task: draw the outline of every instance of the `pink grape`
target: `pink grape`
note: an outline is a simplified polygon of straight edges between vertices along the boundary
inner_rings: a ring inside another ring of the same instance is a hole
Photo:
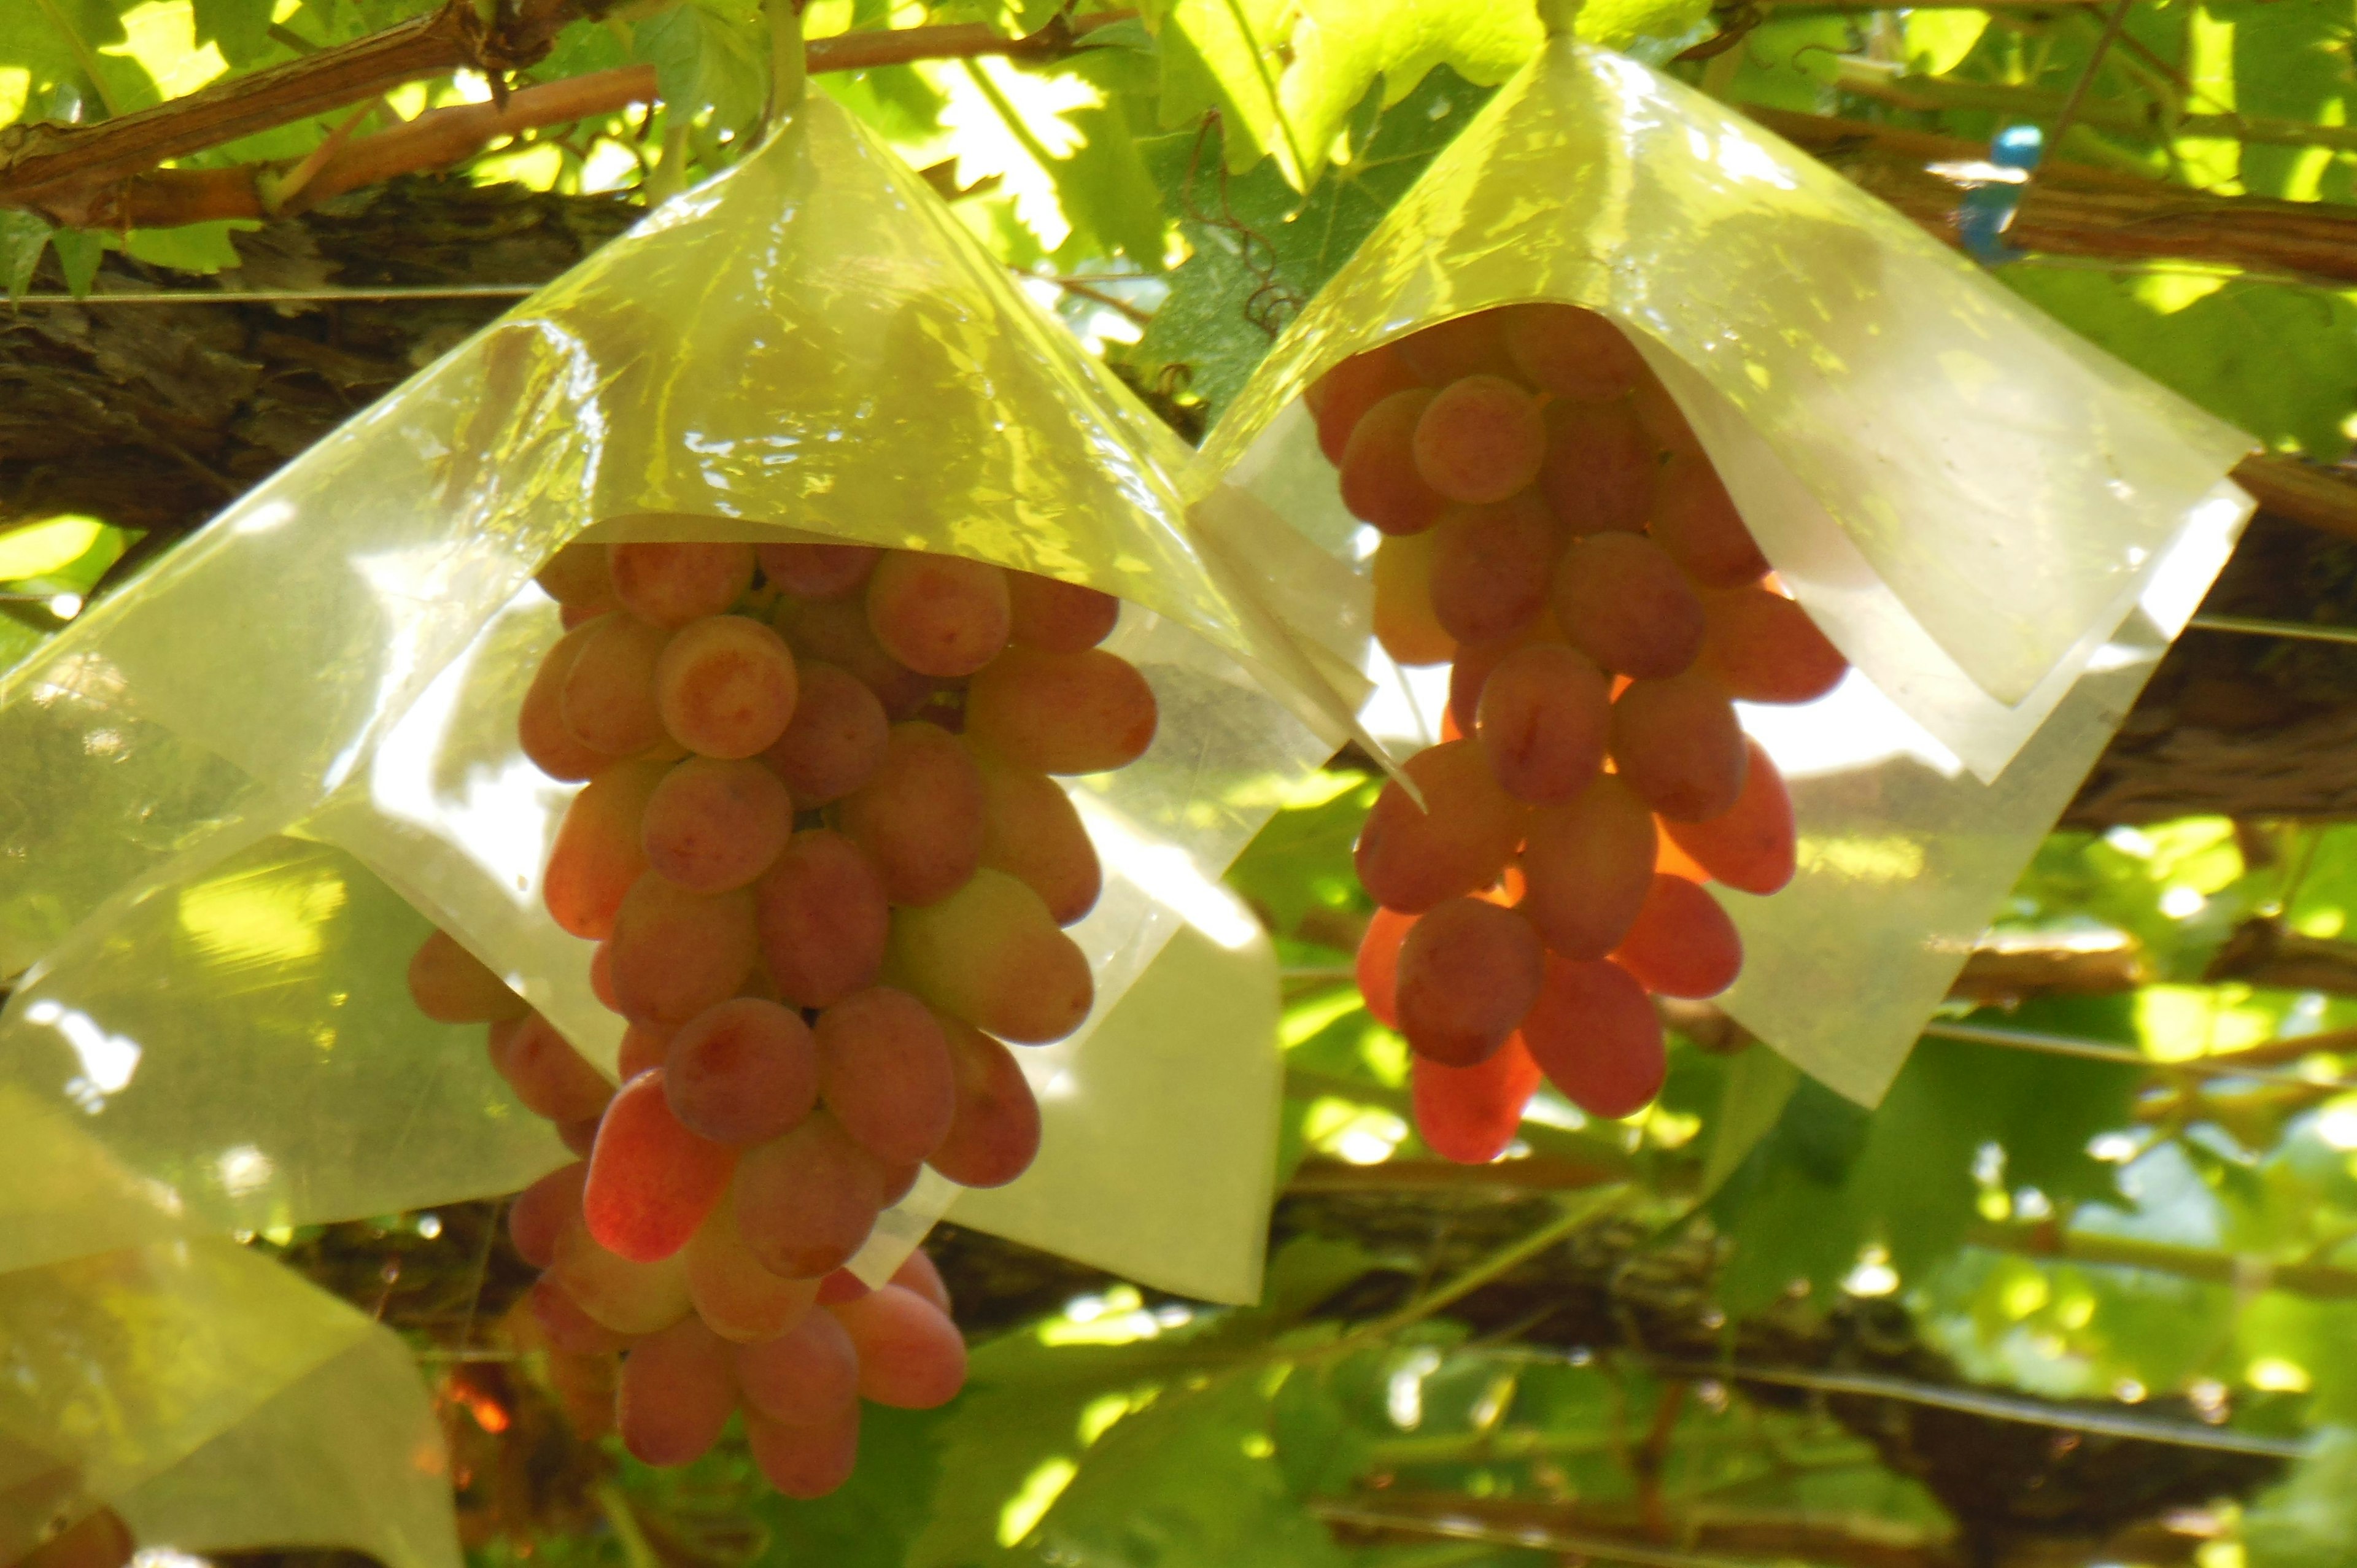
[[[891,728],[883,759],[869,781],[841,802],[837,817],[843,833],[866,853],[891,902],[901,905],[923,905],[945,897],[970,878],[980,861],[984,838],[985,790],[975,760],[957,738],[928,722],[911,720]]]
[[[1448,662],[1458,652],[1456,641],[1439,621],[1433,600],[1433,577],[1437,543],[1434,531],[1410,535],[1386,537],[1378,547],[1372,562],[1372,628],[1384,651],[1401,665],[1418,666]]]
[[[1541,495],[1571,533],[1583,535],[1606,531],[1641,531],[1651,508],[1659,467],[1656,444],[1625,403],[1578,404],[1566,403],[1548,409],[1549,444],[1537,482]]]
[[[989,662],[1006,645],[1012,621],[1006,573],[994,564],[944,553],[888,550],[868,581],[865,595],[869,624],[879,644],[899,662],[922,674],[943,678],[969,676]]]
[[[554,1262],[557,1241],[567,1224],[580,1210],[581,1195],[587,1173],[587,1162],[576,1161],[543,1176],[520,1193],[508,1208],[507,1222],[511,1239],[519,1256],[535,1268],[544,1269]]]
[[[1143,755],[1151,743],[1157,727],[1157,699],[1142,674],[1123,659],[1096,648],[1071,654],[1012,646],[973,679],[968,688],[965,735],[977,749],[1010,764],[1052,774],[1090,774],[1121,768]]]
[[[1314,413],[1320,449],[1329,462],[1340,466],[1351,435],[1367,411],[1390,394],[1419,385],[1415,373],[1399,357],[1395,346],[1386,344],[1351,357],[1331,369],[1304,395]]]
[[[1417,387],[1392,393],[1367,410],[1352,430],[1338,469],[1340,495],[1349,512],[1390,535],[1405,535],[1423,532],[1437,521],[1447,501],[1417,473],[1413,445],[1415,429],[1435,394]]]
[[[831,830],[811,829],[795,834],[772,867],[754,886],[758,936],[765,963],[783,999],[800,1007],[823,1007],[875,982],[883,961],[891,918],[886,892],[877,867],[853,841]]]
[[[1418,1133],[1432,1149],[1445,1158],[1461,1164],[1485,1164],[1498,1156],[1515,1137],[1527,1105],[1543,1077],[1518,1033],[1485,1059],[1470,1067],[1453,1068],[1417,1055],[1410,1060],[1411,1104]]]
[[[742,616],[720,614],[681,627],[662,651],[654,671],[655,698],[664,730],[682,746],[708,757],[748,758],[766,750],[784,733],[795,706],[799,686],[793,656],[785,641],[766,624]]]
[[[1549,582],[1561,545],[1560,531],[1554,518],[1534,495],[1522,494],[1491,505],[1453,508],[1432,532],[1430,590],[1433,617],[1458,643],[1486,643],[1514,636],[1534,625],[1547,606]]]
[[[813,1311],[776,1338],[740,1347],[734,1354],[737,1379],[749,1410],[786,1425],[805,1428],[819,1425],[857,1402],[860,1370],[858,1351],[845,1326],[830,1311]]]
[[[692,1315],[637,1343],[624,1363],[619,1388],[619,1431],[625,1447],[642,1463],[665,1466],[683,1465],[700,1457],[715,1444],[736,1406],[737,1388],[729,1345]]]
[[[605,1356],[625,1349],[631,1337],[615,1331],[590,1316],[549,1274],[544,1273],[533,1284],[527,1298],[532,1318],[553,1349],[573,1356]]]
[[[724,613],[749,589],[757,560],[748,544],[649,542],[610,546],[608,567],[615,596],[631,616],[651,627],[670,628]]]
[[[599,1116],[613,1093],[613,1086],[540,1014],[532,1013],[520,1019],[493,1026],[488,1039],[492,1064],[528,1111],[551,1121],[565,1122]]]
[[[609,936],[625,896],[649,868],[640,834],[645,807],[668,769],[661,763],[627,763],[612,768],[589,782],[570,802],[557,832],[543,879],[543,900],[558,927],[576,936],[600,940]]]
[[[756,553],[762,571],[769,582],[784,593],[804,599],[824,600],[848,597],[865,585],[883,553],[876,547],[853,544],[784,542],[756,545]]]
[[[1667,1073],[1663,1030],[1644,988],[1624,970],[1609,961],[1550,958],[1544,983],[1521,1034],[1532,1056],[1560,1092],[1590,1115],[1617,1120],[1639,1111],[1657,1094]]]
[[[748,1150],[739,1163],[735,1193],[739,1231],[754,1256],[772,1273],[789,1278],[816,1278],[845,1263],[865,1243],[879,1211],[886,1206],[893,1175],[853,1139],[831,1115],[821,1109],[780,1137]]]
[[[1512,910],[1477,898],[1460,897],[1445,901],[1423,916],[1408,934],[1398,959],[1396,991],[1399,1029],[1417,1054],[1457,1068],[1474,1065],[1499,1048],[1521,1023],[1539,988],[1544,952],[1539,937],[1529,922]]]
[[[521,1017],[530,1009],[525,1002],[510,990],[502,980],[447,932],[437,929],[430,933],[413,956],[407,971],[407,984],[414,1003],[426,1017],[446,1024],[497,1023]]]
[[[1606,316],[1566,303],[1545,302],[1511,307],[1502,335],[1507,353],[1532,386],[1557,397],[1579,403],[1603,403],[1623,396],[1632,389],[1644,371],[1642,359],[1620,328]]]
[[[1529,809],[1500,789],[1477,742],[1469,739],[1444,743],[1409,757],[1403,769],[1424,791],[1426,805],[1421,810],[1396,781],[1386,784],[1363,825],[1353,854],[1361,883],[1383,908],[1418,914],[1453,897],[1475,891],[1494,882],[1522,838]]]
[[[1070,926],[1086,915],[1095,903],[1102,888],[1102,868],[1079,812],[1063,789],[1046,774],[1011,768],[989,762],[979,769],[984,791],[984,826],[980,865],[1013,875],[1039,892],[1059,926]]]
[[[1607,670],[1639,679],[1658,679],[1679,674],[1692,664],[1702,647],[1706,626],[1705,607],[1670,556],[1644,535],[1615,532],[1592,534],[1575,542],[1557,565],[1551,592],[1555,618],[1572,643]]]
[[[1511,317],[1505,309],[1487,309],[1433,323],[1394,342],[1402,360],[1426,386],[1442,387],[1476,374],[1512,378],[1517,372],[1501,332]]]
[[[1006,1040],[1022,1044],[1047,1044],[1070,1035],[1086,1019],[1093,1001],[1093,980],[1084,953],[1060,929],[1039,894],[1006,873],[983,868],[949,897],[924,908],[900,910],[893,924],[890,963],[920,998]]]
[[[735,995],[753,969],[758,955],[753,896],[746,890],[713,895],[693,894],[649,873],[634,885],[617,916],[612,938],[614,987],[625,1017],[635,1023],[677,1026],[708,1007]]]
[[[1769,703],[1796,703],[1813,701],[1835,689],[1847,671],[1847,662],[1798,604],[1761,585],[1707,596],[1704,602],[1708,626],[1699,664],[1738,700]]]
[[[888,986],[876,986],[846,997],[820,1014],[814,1030],[823,1101],[837,1122],[853,1139],[887,1165],[902,1165],[922,1162],[948,1133],[956,1105],[952,1062],[942,1027],[925,1005],[908,993]]]
[[[591,1318],[617,1333],[637,1336],[657,1332],[683,1319],[692,1309],[680,1261],[675,1255],[652,1263],[627,1260],[598,1244],[581,1218],[576,1216],[559,1238],[555,1260],[545,1276]]]
[[[590,607],[613,608],[619,604],[609,570],[607,547],[576,542],[558,548],[534,575],[536,584],[561,606],[570,608]]]
[[[1575,959],[1599,959],[1619,944],[1636,918],[1650,886],[1656,857],[1656,828],[1645,803],[1617,776],[1601,775],[1574,800],[1534,814],[1522,862],[1526,886],[1520,907],[1552,951]]]
[[[1747,763],[1745,738],[1730,700],[1708,675],[1692,671],[1665,680],[1635,682],[1612,704],[1610,752],[1622,778],[1663,818],[1684,822],[1702,822],[1731,811],[1740,796]]]
[[[685,1283],[696,1313],[716,1334],[737,1345],[750,1344],[775,1337],[794,1326],[812,1308],[816,1292],[816,1281],[787,1280],[764,1269],[744,1242],[737,1225],[733,1183],[681,1252]]]
[[[856,1460],[861,1409],[856,1401],[817,1423],[806,1426],[787,1425],[761,1414],[748,1415],[746,1424],[748,1447],[758,1468],[771,1486],[786,1497],[804,1500],[815,1499],[835,1490],[852,1475]]]
[[[604,1248],[635,1262],[654,1262],[676,1253],[709,1213],[728,1184],[737,1161],[734,1150],[688,1131],[670,1110],[661,1069],[643,1073],[624,1085],[608,1106],[590,1160],[583,1210],[592,1235]]]
[[[1591,660],[1569,648],[1532,642],[1499,660],[1480,688],[1475,731],[1494,776],[1507,794],[1536,805],[1559,805],[1575,798],[1597,778],[1606,754],[1610,706],[1610,681]]]
[[[1757,582],[1769,570],[1769,564],[1747,528],[1714,467],[1699,456],[1674,453],[1661,469],[1649,533],[1693,581],[1706,588],[1734,589]]]
[[[696,757],[672,767],[649,798],[642,820],[642,844],[650,869],[666,880],[695,893],[720,893],[748,885],[774,861],[792,832],[794,804],[784,783],[759,762]]]
[[[785,784],[796,803],[805,810],[829,804],[867,782],[884,757],[890,722],[875,693],[862,681],[838,667],[813,660],[798,666],[798,696],[793,716],[779,739],[761,756],[764,762]]]
[[[1041,1122],[1037,1102],[1016,1058],[1006,1046],[960,1019],[937,1014],[951,1057],[954,1085],[954,1112],[946,1135],[931,1154],[928,1163],[948,1179],[968,1187],[994,1187],[1013,1180],[1029,1167],[1040,1143]]]
[[[914,1291],[889,1283],[854,1301],[831,1309],[848,1333],[858,1352],[858,1389],[861,1396],[884,1405],[904,1409],[933,1409],[951,1401],[963,1386],[967,1367],[966,1344],[953,1322],[937,1306]]]
[[[1398,1028],[1397,976],[1405,942],[1422,916],[1405,914],[1379,907],[1371,917],[1354,957],[1354,978],[1369,1014],[1387,1027]]]
[[[1663,824],[1667,835],[1713,878],[1742,891],[1763,896],[1776,892],[1791,880],[1796,868],[1796,830],[1790,796],[1779,771],[1759,742],[1746,738],[1747,757],[1742,787],[1734,805],[1719,815],[1696,822],[1669,821]]]
[[[627,616],[608,614],[578,628],[583,637],[558,690],[558,707],[565,731],[584,746],[611,758],[645,751],[664,739],[662,719],[657,704],[655,684],[657,662],[670,640],[670,632]]]
[[[741,1145],[764,1142],[791,1129],[814,1108],[819,1094],[820,1056],[809,1027],[796,1010],[760,998],[740,997],[720,1003],[690,1019],[672,1039],[664,1058],[664,1085],[673,1111],[683,1126],[700,1136],[725,1144]]]
[[[1701,886],[1680,876],[1658,874],[1634,924],[1611,958],[1653,993],[1696,1000],[1718,995],[1733,983],[1740,969],[1743,947],[1732,919]]]
[[[567,782],[586,780],[614,761],[611,756],[581,741],[565,726],[561,703],[562,691],[574,661],[597,623],[595,618],[565,632],[545,653],[519,707],[518,742],[524,756],[551,779]]]
[[[1113,631],[1120,615],[1121,599],[1096,589],[1032,573],[1010,572],[1006,575],[1011,608],[1011,641],[1056,652],[1078,652],[1099,645]]]
[[[1497,376],[1475,373],[1447,384],[1426,405],[1412,434],[1411,451],[1416,473],[1429,489],[1453,502],[1484,505],[1502,501],[1534,483],[1546,452],[1548,434],[1538,404],[1520,385]]]
[[[884,650],[870,628],[864,599],[843,599],[781,607],[780,626],[798,657],[836,665],[868,686],[891,719],[906,719],[932,701],[940,682],[902,665]]]

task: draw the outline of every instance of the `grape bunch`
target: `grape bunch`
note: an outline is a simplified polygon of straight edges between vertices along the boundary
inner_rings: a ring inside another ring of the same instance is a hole
[[[1664,1042],[1652,996],[1711,997],[1733,983],[1743,958],[1737,930],[1703,883],[1768,895],[1791,878],[1796,853],[1789,796],[1771,761],[1740,729],[1735,702],[1805,703],[1840,682],[1846,661],[1769,575],[1769,566],[1680,411],[1621,331],[1603,316],[1563,304],[1527,304],[1462,316],[1349,359],[1319,380],[1306,398],[1347,509],[1383,534],[1372,562],[1374,632],[1399,664],[1451,666],[1442,741],[1405,761],[1425,809],[1394,781],[1379,795],[1355,847],[1357,875],[1379,907],[1358,953],[1357,977],[1369,1009],[1412,1047],[1412,1099],[1420,1133],[1437,1153],[1467,1163],[1492,1159],[1510,1140],[1542,1075],[1591,1114],[1623,1117],[1652,1100],[1665,1076]]]
[[[547,913],[565,931],[596,942],[590,978],[600,1002],[625,1018],[618,1089],[447,933],[431,935],[410,966],[412,997],[431,1018],[488,1024],[491,1061],[529,1111],[551,1120],[580,1159],[523,1193],[511,1216],[518,1250],[544,1271],[533,1305],[550,1345],[570,1355],[629,1354],[619,1379],[620,1433],[649,1463],[681,1464],[703,1452],[741,1402],[758,1463],[781,1491],[817,1496],[849,1473],[861,1398],[917,1408],[946,1401],[963,1380],[963,1350],[938,1278],[920,1255],[874,1292],[843,1269],[927,1165],[962,1186],[1001,1186],[1027,1168],[1039,1143],[1039,1112],[1009,1045],[1049,1044],[1079,1028],[1095,1000],[1088,959],[1064,930],[1096,903],[1102,871],[1082,820],[1055,776],[1117,769],[1145,752],[1157,728],[1156,699],[1136,669],[1099,647],[1118,618],[1118,600],[1087,588],[950,555],[845,544],[645,543],[565,547],[538,575],[565,624],[523,696],[517,722],[523,753],[550,778],[582,784],[559,827],[542,884]]]

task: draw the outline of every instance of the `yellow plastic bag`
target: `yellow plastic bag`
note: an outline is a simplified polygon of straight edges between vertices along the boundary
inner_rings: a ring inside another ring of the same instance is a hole
[[[426,1022],[402,993],[406,958],[432,924],[451,930],[607,1066],[621,1028],[588,992],[588,950],[540,912],[539,869],[566,796],[522,758],[512,733],[518,701],[558,618],[529,575],[570,539],[834,538],[955,553],[1091,584],[1129,601],[1110,646],[1147,675],[1163,715],[1155,746],[1128,769],[1070,785],[1105,862],[1105,893],[1075,935],[1098,970],[1098,1011],[1079,1036],[1023,1058],[1042,1101],[1046,1155],[1022,1183],[975,1201],[973,1220],[1200,1297],[1255,1296],[1275,1165],[1276,973],[1269,945],[1217,877],[1282,799],[1284,781],[1331,754],[1365,693],[1350,571],[1285,532],[1190,521],[1193,457],[1022,295],[922,185],[831,102],[813,96],[729,174],[690,192],[321,444],[0,681],[0,972],[16,985],[0,1019],[0,1141],[69,1122],[122,1190],[104,1207],[34,1163],[0,1182],[0,1270],[83,1269],[99,1251],[145,1245],[150,1220],[199,1233],[334,1219],[514,1189],[565,1155],[490,1070],[479,1032]],[[886,1273],[958,1194],[935,1177],[890,1213],[856,1268]],[[129,1477],[146,1433],[93,1437],[91,1474]],[[202,1512],[192,1484],[168,1508]]]
[[[1345,512],[1298,395],[1341,359],[1439,320],[1509,303],[1556,299],[1600,310],[1623,327],[1684,412],[1780,577],[1857,670],[1845,688],[1806,711],[1750,710],[1745,719],[1794,783],[1802,871],[1769,900],[1715,888],[1741,926],[1748,957],[1727,1008],[1808,1071],[1859,1101],[1878,1101],[2000,898],[2223,562],[2252,503],[2223,477],[2252,442],[2042,317],[1842,177],[1727,108],[1633,62],[1563,36],[1497,93],[1282,338],[1205,446],[1205,464],[1340,559],[1354,559],[1361,527]],[[1428,730],[1446,699],[1428,689],[1419,703]],[[1374,655],[1383,684],[1415,683]]]

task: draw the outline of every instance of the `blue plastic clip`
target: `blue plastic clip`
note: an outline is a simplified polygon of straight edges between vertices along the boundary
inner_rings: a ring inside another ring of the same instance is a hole
[[[1958,212],[1959,235],[1965,252],[1986,267],[2018,259],[2024,252],[2006,243],[2004,236],[2022,199],[2029,172],[2037,167],[2044,148],[2044,134],[2036,125],[2014,125],[2001,130],[1992,141],[1986,177],[1972,182],[1965,190]],[[2009,171],[2011,178],[1997,171]]]

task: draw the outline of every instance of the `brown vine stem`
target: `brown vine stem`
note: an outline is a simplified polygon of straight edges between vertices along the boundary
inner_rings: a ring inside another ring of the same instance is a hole
[[[0,132],[0,207],[34,210],[59,226],[104,229],[160,228],[222,219],[260,219],[301,210],[347,190],[461,161],[500,137],[607,113],[655,98],[655,73],[650,65],[620,68],[508,91],[493,102],[434,109],[396,128],[353,140],[314,169],[285,212],[271,212],[264,192],[274,165],[210,169],[162,168],[162,162],[266,129],[369,101],[403,83],[438,77],[464,66],[504,71],[540,58],[563,25],[583,13],[577,0],[530,0],[500,33],[484,32],[465,0],[454,0],[441,11],[363,39],[227,81],[151,110],[88,126],[30,125]],[[1056,21],[1032,34],[1012,38],[976,23],[849,33],[811,41],[806,57],[811,72],[861,70],[909,61],[996,55],[1032,59],[1054,59],[1080,48],[1088,34],[1135,16],[1124,10]]]

